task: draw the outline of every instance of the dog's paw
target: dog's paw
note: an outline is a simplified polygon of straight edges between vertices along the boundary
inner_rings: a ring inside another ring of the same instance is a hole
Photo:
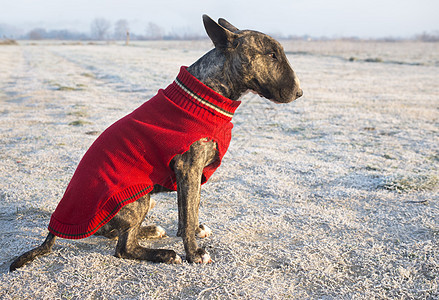
[[[175,255],[175,257],[170,260],[169,263],[172,264],[182,264],[182,260],[180,256],[179,255]]]
[[[212,260],[208,252],[205,250],[201,248],[198,248],[198,249],[194,254],[187,257],[188,262],[194,263],[205,264],[212,263]]]
[[[156,234],[157,238],[162,238],[167,236],[166,232],[164,228],[160,226],[156,226]]]
[[[196,233],[197,237],[201,238],[205,238],[211,236],[212,234],[212,230],[208,227],[205,225],[199,225],[199,228],[198,228]]]
[[[147,225],[149,226],[144,226],[139,229],[138,237],[142,239],[157,239],[162,238],[167,236],[166,233],[165,229],[160,226],[154,225]]]
[[[212,263],[212,260],[209,254],[206,251],[206,253],[202,255],[201,260],[201,262],[199,263],[205,264]]]

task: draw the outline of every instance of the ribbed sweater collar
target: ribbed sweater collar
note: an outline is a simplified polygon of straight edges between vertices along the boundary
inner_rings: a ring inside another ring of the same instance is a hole
[[[189,112],[196,115],[204,120],[208,120],[214,122],[230,122],[241,101],[235,101],[225,97],[216,92],[204,84],[187,71],[187,67],[183,66],[174,82],[167,87],[164,91],[164,94],[177,105]]]

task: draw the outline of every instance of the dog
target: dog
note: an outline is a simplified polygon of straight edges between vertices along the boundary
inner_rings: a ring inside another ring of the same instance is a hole
[[[102,133],[83,157],[49,223],[49,233],[42,245],[25,253],[14,260],[10,267],[11,272],[39,256],[50,253],[57,237],[75,239],[84,238],[93,234],[117,239],[115,257],[166,263],[183,263],[181,258],[174,250],[160,249],[148,249],[139,245],[138,240],[142,238],[159,238],[167,235],[164,229],[156,225],[141,226],[142,221],[156,203],[149,196],[155,193],[176,190],[178,201],[178,236],[182,237],[187,261],[193,263],[212,263],[209,253],[197,245],[196,237],[202,238],[211,235],[209,227],[199,224],[198,217],[201,187],[219,166],[230,142],[232,125],[230,121],[240,102],[240,97],[250,91],[277,103],[289,103],[303,95],[299,80],[289,63],[281,45],[268,35],[253,30],[240,30],[222,18],[216,22],[207,15],[203,15],[204,28],[215,47],[187,68],[183,66],[174,82],[133,112],[115,123]]]

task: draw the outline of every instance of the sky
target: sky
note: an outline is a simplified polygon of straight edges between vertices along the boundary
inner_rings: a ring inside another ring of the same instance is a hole
[[[97,18],[105,18],[112,22],[122,19],[128,20],[131,31],[138,34],[144,34],[147,23],[152,22],[160,26],[167,32],[185,31],[198,34],[204,34],[201,15],[207,14],[216,20],[223,17],[240,29],[251,29],[273,34],[322,37],[348,37],[355,36],[365,38],[396,37],[410,37],[425,32],[430,33],[439,32],[439,0],[433,0],[325,0],[253,0],[249,1],[227,0],[216,1],[202,0],[126,0],[122,1],[105,0],[0,0],[0,25],[5,24],[27,31],[37,27],[49,29],[66,29],[89,33],[91,22]]]

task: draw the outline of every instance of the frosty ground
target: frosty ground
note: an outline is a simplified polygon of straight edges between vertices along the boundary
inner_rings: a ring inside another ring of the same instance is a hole
[[[215,231],[213,236],[198,242],[211,253],[214,262],[209,265],[167,265],[118,259],[113,257],[115,241],[94,237],[76,241],[59,239],[52,254],[41,258],[13,273],[7,272],[12,259],[42,242],[46,234],[48,222],[81,157],[97,136],[112,123],[131,111],[173,81],[181,65],[189,65],[210,48],[210,42],[161,42],[135,43],[127,47],[120,44],[98,44],[26,43],[0,47],[0,277],[0,299],[44,298],[79,299],[281,299],[289,298],[348,299],[396,298],[407,299],[438,299],[439,292],[439,45],[432,43],[312,42],[283,42],[291,63],[301,80],[304,96],[291,104],[277,105],[254,95],[245,96],[235,116],[232,143],[222,165],[203,188],[200,219]],[[169,237],[158,241],[143,241],[144,246],[174,249],[184,257],[182,241],[176,237],[177,221],[176,194],[170,193],[153,196],[158,204],[144,222],[159,224],[167,230]]]

